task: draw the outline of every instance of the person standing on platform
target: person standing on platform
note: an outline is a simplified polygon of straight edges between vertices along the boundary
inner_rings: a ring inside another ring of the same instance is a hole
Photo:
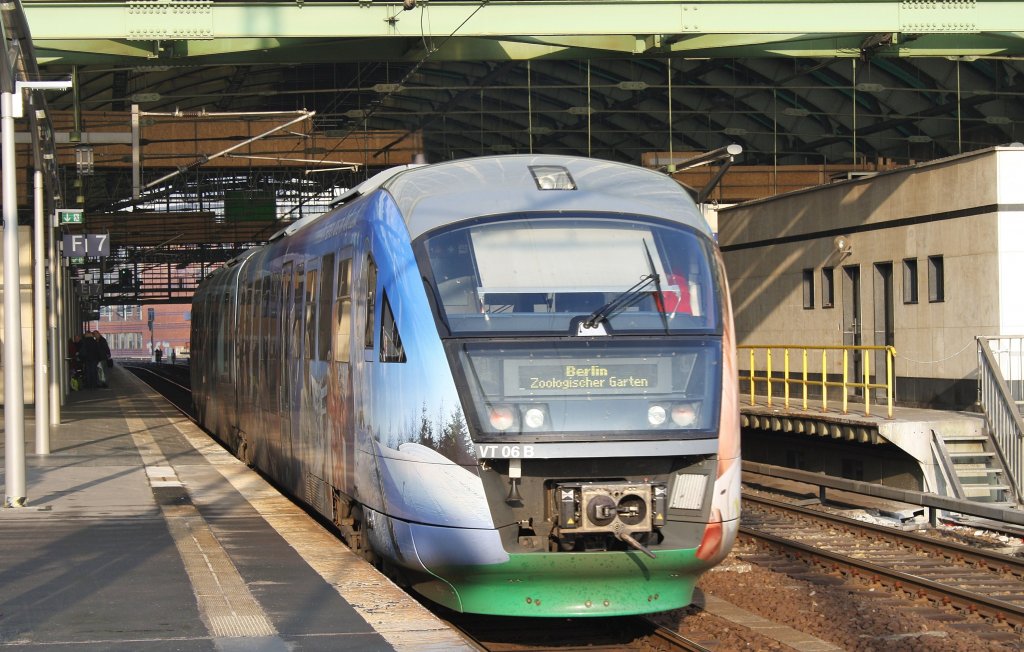
[[[163,355],[162,349],[158,347],[159,348],[156,348],[154,353],[155,357],[155,362],[159,364],[162,360],[162,353]]]
[[[70,384],[72,390],[76,390],[81,389],[84,379],[84,372],[80,355],[82,336],[77,334],[68,342],[68,348],[67,353],[70,369]]]
[[[83,364],[85,377],[85,388],[95,388],[99,387],[98,369],[98,364],[104,360],[101,351],[100,345],[91,332],[86,331],[81,342],[79,352],[79,357]]]
[[[171,351],[170,352],[170,363],[173,365],[177,364],[176,363],[176,349],[172,347]]]
[[[104,367],[113,367],[113,362],[108,342],[97,329],[92,332],[94,340],[96,340],[101,358],[97,365],[97,372],[100,387],[105,388],[109,387],[106,380],[106,376]]]

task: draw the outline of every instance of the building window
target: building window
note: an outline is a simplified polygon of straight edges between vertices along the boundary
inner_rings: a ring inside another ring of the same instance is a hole
[[[803,309],[814,309],[814,269],[804,269],[803,272],[802,286],[803,292]]]
[[[911,258],[903,260],[903,302],[906,304],[914,304],[918,303],[918,267],[916,258]]]
[[[834,308],[834,267],[824,267],[822,270],[822,308]]]
[[[929,302],[944,302],[944,263],[943,258],[940,254],[939,256],[928,256],[928,274]]]

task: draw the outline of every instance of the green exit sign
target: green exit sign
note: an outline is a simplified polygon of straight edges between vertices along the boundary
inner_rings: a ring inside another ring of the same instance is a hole
[[[58,225],[79,224],[79,225],[84,223],[83,209],[57,209]]]

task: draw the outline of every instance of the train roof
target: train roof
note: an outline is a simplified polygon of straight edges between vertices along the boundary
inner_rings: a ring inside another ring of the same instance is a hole
[[[464,159],[406,169],[381,180],[380,186],[392,194],[404,217],[412,239],[441,226],[481,216],[529,212],[598,212],[643,215],[680,222],[711,236],[710,228],[684,188],[670,177],[662,173],[632,165],[590,158],[546,155],[503,155]],[[542,179],[563,178],[558,169],[567,171],[574,189],[542,188]]]

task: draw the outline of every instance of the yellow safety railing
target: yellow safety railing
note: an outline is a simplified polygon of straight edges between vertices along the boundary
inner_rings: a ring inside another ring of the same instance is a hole
[[[737,347],[740,365],[744,359],[743,350],[749,351],[749,365],[746,375],[740,370],[740,382],[748,384],[750,405],[755,405],[755,397],[758,387],[766,389],[767,405],[772,407],[776,389],[781,385],[783,404],[790,409],[792,385],[801,388],[803,410],[808,410],[808,387],[821,388],[821,412],[828,411],[828,388],[840,388],[843,415],[848,413],[849,390],[863,389],[865,416],[870,416],[871,404],[870,396],[873,389],[885,389],[887,404],[887,417],[892,419],[894,394],[893,389],[893,364],[896,352],[893,346],[810,346],[777,345],[741,345]],[[871,352],[885,352],[885,383],[871,383]],[[809,380],[809,352],[820,353],[820,379]],[[850,378],[850,361],[851,353],[862,356],[862,379]],[[783,359],[782,376],[773,376],[773,352],[781,352]],[[791,373],[791,351],[800,353],[800,370],[796,373]],[[837,373],[829,374],[830,364],[835,368],[840,366],[837,356],[841,356],[841,378],[836,380]]]

